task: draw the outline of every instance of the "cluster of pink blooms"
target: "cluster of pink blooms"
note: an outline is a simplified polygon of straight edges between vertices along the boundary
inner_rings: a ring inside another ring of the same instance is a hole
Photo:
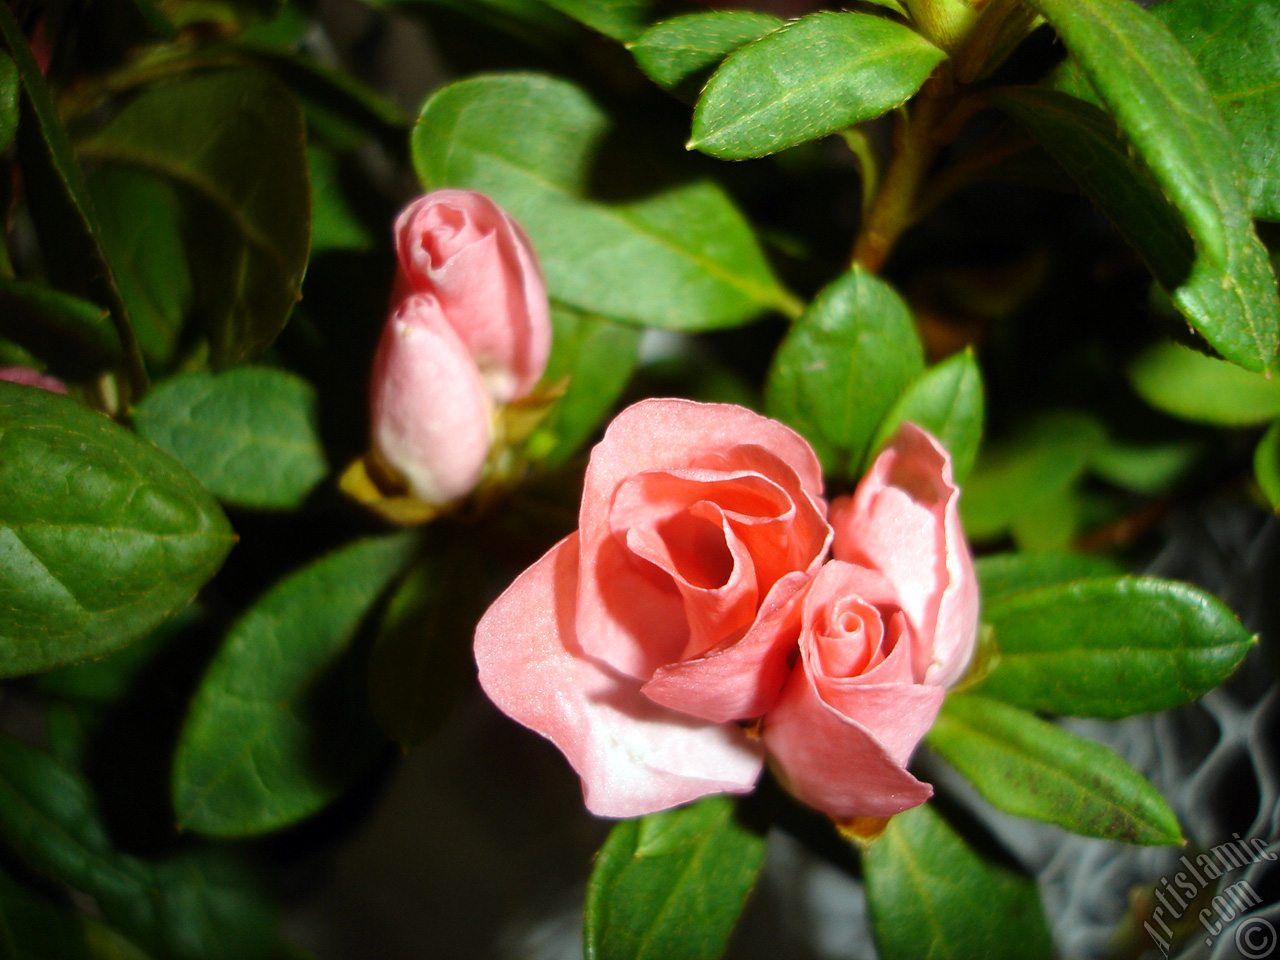
[[[752,790],[766,761],[792,794],[838,821],[892,815],[927,800],[932,788],[907,772],[908,759],[972,657],[978,625],[978,592],[971,557],[962,533],[948,454],[924,429],[904,424],[851,496],[825,501],[819,462],[806,440],[784,425],[738,406],[654,398],[620,412],[589,457],[577,531],[557,544],[496,599],[476,628],[475,651],[481,685],[500,710],[555,742],[581,777],[588,809],[603,816],[626,817],[658,811],[708,794]],[[464,496],[479,479],[490,446],[493,409],[528,393],[543,373],[550,341],[545,289],[528,241],[513,220],[479,194],[448,189],[420,198],[395,224],[400,266],[396,301],[374,363],[374,450],[425,501]]]

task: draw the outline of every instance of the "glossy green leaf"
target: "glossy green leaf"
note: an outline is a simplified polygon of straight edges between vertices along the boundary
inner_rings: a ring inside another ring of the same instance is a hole
[[[641,128],[620,127],[580,89],[562,80],[534,74],[485,75],[447,85],[426,101],[412,138],[415,167],[427,188],[450,186],[477,190],[492,196],[527,229],[544,271],[551,297],[583,311],[620,320],[669,328],[693,330],[737,325],[772,307],[794,313],[798,305],[775,281],[749,226],[724,192],[672,151],[656,151]],[[600,183],[610,183],[611,200],[598,193]]]
[[[19,104],[20,84],[17,64],[9,55],[0,50],[0,150],[6,149],[12,143],[17,131],[19,119]]]
[[[959,485],[965,481],[976,457],[982,433],[985,403],[981,374],[971,349],[967,349],[924,371],[902,394],[881,423],[869,448],[868,461],[886,444],[903,422],[912,422],[930,431],[951,453],[954,479]]]
[[[641,331],[603,318],[580,313],[558,305],[552,305],[552,320],[555,333],[553,349],[544,378],[549,384],[568,379],[565,392],[530,442],[531,452],[549,469],[565,463],[594,432],[621,396],[636,365]]]
[[[1065,552],[1060,553],[1003,553],[978,558],[975,565],[984,606],[988,606],[1016,594],[1090,578],[1117,576],[1125,571],[1108,557]]]
[[[1280,221],[1280,79],[1280,7],[1272,2],[1253,0],[1164,0],[1151,10],[1192,55],[1230,130],[1237,150],[1236,155],[1247,176],[1245,192],[1253,217]]]
[[[144,635],[181,607],[217,571],[233,542],[233,534],[218,506],[189,473],[167,455],[106,418],[62,396],[29,387],[0,382],[0,676],[29,673],[103,654]]]
[[[1090,471],[1095,475],[1126,490],[1152,495],[1164,493],[1187,474],[1195,464],[1201,452],[1201,444],[1193,440],[1174,440],[1156,443],[1128,443],[1112,437],[1095,449],[1090,459]]]
[[[1184,419],[1221,426],[1248,426],[1259,425],[1280,416],[1280,380],[1243,370],[1234,365],[1172,342],[1164,341],[1153,346],[1140,355],[1129,368],[1129,378],[1135,390],[1150,405],[1162,411]]]
[[[794,427],[810,441],[829,475],[853,476],[862,462],[878,426],[908,386],[923,371],[923,351],[908,308],[894,290],[879,278],[856,268],[824,289],[792,328],[777,351],[767,381],[767,407],[770,415]]]
[[[20,280],[0,278],[0,334],[48,361],[52,371],[73,379],[114,367],[121,361],[122,355],[119,339],[107,310],[80,298],[45,286]]]
[[[115,280],[112,263],[105,254],[83,176],[41,70],[9,8],[0,9],[0,35],[18,69],[22,93],[19,99],[20,121],[17,146],[30,213],[50,274],[61,288],[108,308],[119,339],[133,390],[140,393],[145,390],[147,378],[125,306]]]
[[[1270,426],[1255,449],[1254,464],[1254,472],[1257,481],[1273,510],[1280,513],[1280,419]]]
[[[544,0],[547,4],[613,39],[624,42],[634,39],[650,23],[656,0]]]
[[[358,627],[411,554],[415,541],[407,534],[357,542],[319,560],[278,582],[235,624],[201,682],[181,734],[174,763],[173,796],[179,823],[186,829],[217,836],[243,836],[276,829],[319,811],[370,765],[375,750],[348,691],[330,688],[351,678],[326,672],[349,646]]]
[[[1123,577],[1080,580],[1015,594],[986,605],[983,620],[992,626],[1000,653],[999,663],[978,689],[984,694],[1033,711],[1082,716],[1119,717],[1171,708],[1208,692],[1233,673],[1254,641],[1232,612],[1216,598],[1186,584],[1149,578]]]
[[[1018,708],[973,694],[949,696],[927,738],[928,744],[965,776],[990,803],[1007,813],[1053,823],[1080,834],[1131,843],[1157,845],[1182,843],[1182,836],[1176,815],[1149,781],[1106,746],[1078,736]]]
[[[742,159],[765,155],[830,134],[882,115],[914,95],[945,54],[913,30],[894,21],[868,14],[841,12],[819,12],[790,23],[731,54],[708,82],[695,109],[690,147],[723,159]]]
[[[1047,960],[1054,956],[1053,945],[1034,880],[981,857],[928,803],[892,817],[884,833],[862,855],[872,929],[881,960]]]
[[[391,597],[369,658],[369,701],[374,716],[385,734],[406,749],[424,742],[445,721],[475,672],[471,647],[476,625],[488,602],[484,564],[467,535],[440,535],[429,554],[411,570]]]
[[[736,819],[733,799],[714,795],[687,806],[617,823],[600,851],[588,885],[584,926],[586,960],[715,960],[720,957],[761,868],[765,850],[765,838]]]
[[[10,848],[34,871],[92,896],[107,920],[148,952],[174,960],[266,960],[276,946],[275,911],[262,900],[251,878],[229,860],[196,852],[161,861],[146,861],[113,848],[88,783],[47,755],[8,738],[0,738],[0,833]]]
[[[277,337],[299,295],[310,243],[311,210],[302,115],[297,103],[280,83],[258,69],[238,68],[185,73],[157,81],[127,103],[102,130],[81,146],[81,156],[138,167],[168,177],[204,202],[190,212],[202,228],[189,234],[194,245],[189,251],[196,293],[215,363],[226,364],[257,355]]]
[[[317,426],[317,396],[310,384],[293,374],[270,368],[244,366],[221,373],[197,372],[172,378],[153,390],[134,411],[137,431],[183,464],[219,499],[240,506],[268,509],[289,509],[299,506],[329,471]]]
[[[183,222],[184,198],[178,185],[142,169],[110,164],[101,166],[88,177],[88,187],[99,221],[102,246],[117,268],[117,281],[121,295],[127,305],[139,347],[148,362],[158,369],[168,368],[174,358],[186,320],[193,314],[195,295]]]
[[[1089,416],[1064,410],[1037,418],[1009,438],[986,447],[966,485],[959,504],[967,533],[971,538],[984,539],[999,535],[1021,516],[1041,510],[1044,503],[1061,497],[1085,472],[1092,452],[1103,439],[1101,427]]]
[[[1114,116],[1130,145],[1184,219],[1195,244],[1196,258],[1187,276],[1169,291],[1174,302],[1193,325],[1225,357],[1249,369],[1261,370],[1272,364],[1280,337],[1280,303],[1276,291],[1276,277],[1250,220],[1248,208],[1238,186],[1237,165],[1231,137],[1193,60],[1159,20],[1129,0],[1025,0],[1027,6],[1043,15],[1058,32],[1108,112]]]
[[[783,26],[783,20],[765,13],[746,10],[717,10],[687,14],[657,23],[638,37],[629,47],[639,66],[655,82],[666,89],[678,92],[692,100],[718,64],[732,51]]]

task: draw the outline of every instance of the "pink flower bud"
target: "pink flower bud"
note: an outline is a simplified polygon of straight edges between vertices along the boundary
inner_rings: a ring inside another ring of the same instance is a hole
[[[67,391],[66,385],[60,380],[51,376],[44,375],[31,368],[22,366],[0,368],[0,380],[36,387],[52,392],[65,395]]]
[[[447,319],[439,301],[427,292],[406,297],[385,325],[374,359],[371,404],[374,452],[383,464],[402,476],[413,495],[428,503],[445,503],[467,494],[479,481],[492,439],[493,402],[469,351]]]
[[[416,199],[399,215],[394,228],[400,268],[396,296],[429,291],[437,299],[444,317],[468,350],[495,403],[504,404],[527,395],[544,373],[551,343],[549,311],[544,281],[529,240],[518,224],[485,195],[469,191],[444,188]]]

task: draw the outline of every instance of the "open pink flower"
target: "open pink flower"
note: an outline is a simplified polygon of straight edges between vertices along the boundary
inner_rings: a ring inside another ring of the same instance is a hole
[[[494,603],[477,627],[475,649],[481,685],[502,711],[554,741],[581,776],[588,808],[597,814],[622,817],[648,813],[716,792],[743,792],[753,787],[762,766],[762,750],[733,721],[762,715],[771,708],[785,680],[795,639],[786,632],[788,600],[806,584],[824,560],[830,543],[819,465],[809,445],[789,428],[740,407],[677,400],[650,400],[621,412],[590,456],[577,532],[555,546]]]

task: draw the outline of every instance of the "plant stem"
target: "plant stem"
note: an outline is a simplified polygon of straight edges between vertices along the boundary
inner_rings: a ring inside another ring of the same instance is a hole
[[[942,144],[937,134],[939,126],[954,105],[956,96],[951,79],[948,75],[936,75],[927,80],[909,114],[899,113],[895,133],[895,153],[869,211],[865,217],[854,248],[853,263],[873,273],[880,271],[901,234],[913,223],[916,196]]]

